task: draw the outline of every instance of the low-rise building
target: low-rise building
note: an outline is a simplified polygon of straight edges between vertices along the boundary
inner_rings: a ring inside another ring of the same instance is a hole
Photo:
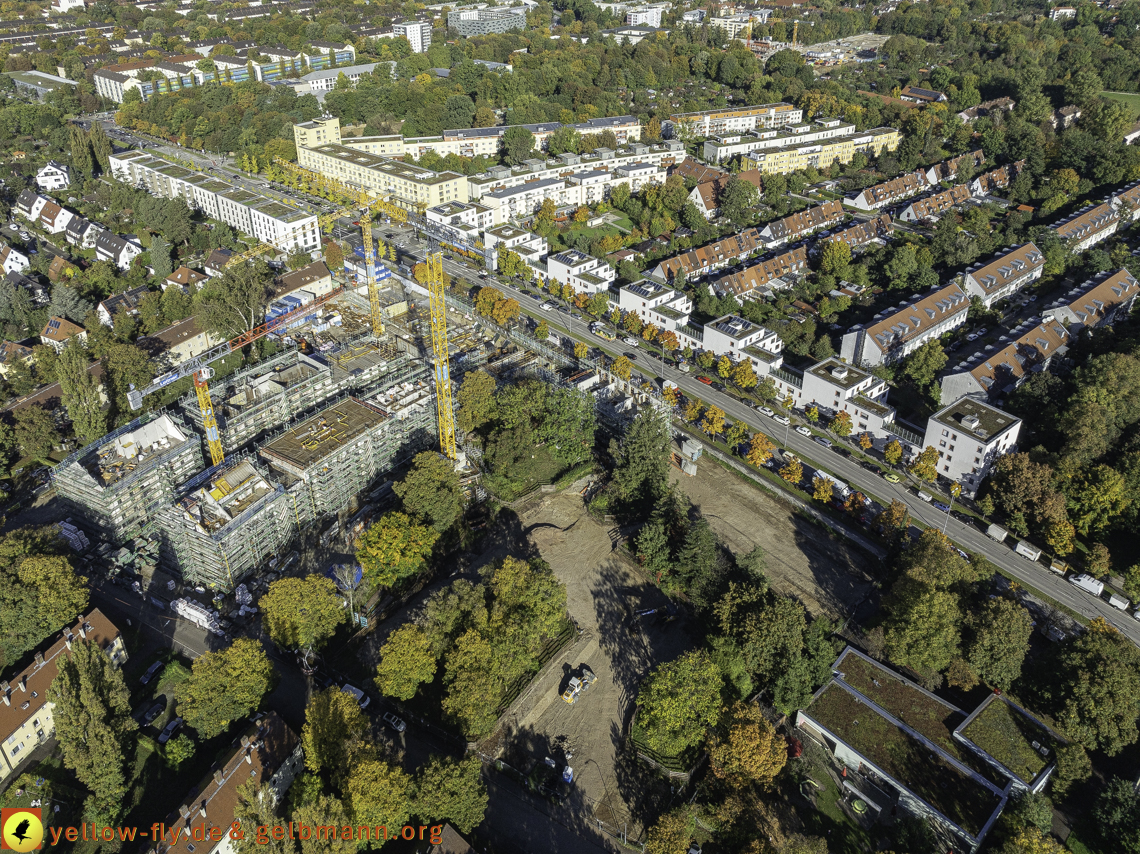
[[[333,291],[336,285],[329,269],[323,261],[317,261],[279,277],[279,282],[273,295],[277,298],[301,290],[313,298],[319,298]]]
[[[54,712],[55,704],[48,699],[49,689],[58,673],[62,657],[68,655],[75,644],[88,643],[97,645],[107,656],[116,670],[127,661],[128,654],[119,629],[97,608],[64,627],[62,632],[54,635],[51,644],[35,652],[32,662],[23,670],[0,682],[0,768],[0,780],[8,780],[35,749],[53,738],[55,730]]]
[[[718,175],[715,179],[699,183],[691,191],[688,198],[707,221],[720,215],[719,199],[729,179],[728,175]],[[737,179],[750,183],[757,189],[758,193],[762,191],[762,178],[760,172],[749,170],[736,174]]]
[[[926,184],[933,185],[945,181],[951,181],[957,178],[958,174],[965,169],[974,169],[979,168],[985,164],[985,157],[983,152],[979,149],[943,161],[928,168],[925,173]]]
[[[586,187],[560,178],[550,178],[486,193],[479,199],[492,213],[493,222],[498,225],[516,218],[525,218],[538,211],[545,200],[550,199],[557,208],[581,206],[584,202]]]
[[[74,216],[73,212],[52,201],[50,201],[42,207],[38,219],[39,225],[50,234],[57,234],[64,231],[67,225]]]
[[[137,316],[139,303],[150,292],[148,286],[142,285],[112,296],[100,302],[96,311],[101,322],[108,327],[113,327],[115,316],[121,312],[125,311],[132,315]]]
[[[968,186],[964,184],[960,184],[949,189],[915,201],[906,207],[899,215],[899,219],[908,222],[916,222],[924,220],[936,220],[949,211],[969,200],[971,196]]]
[[[919,171],[904,174],[894,179],[866,188],[854,196],[847,199],[848,204],[865,211],[876,210],[895,203],[925,190],[927,186],[924,173]]]
[[[1126,221],[1133,221],[1140,220],[1140,181],[1137,181],[1114,193],[1110,201],[1112,205],[1119,213],[1122,219]]]
[[[21,192],[17,198],[16,209],[19,214],[26,219],[33,222],[37,221],[40,213],[45,205],[52,201],[49,198],[39,194],[30,189],[26,189]]]
[[[908,102],[926,104],[947,102],[948,98],[944,93],[937,91],[908,85],[901,90],[900,97],[901,99]]]
[[[29,266],[30,260],[29,256],[6,244],[0,246],[0,267],[4,274],[23,271]]]
[[[62,317],[50,317],[40,335],[41,342],[50,347],[57,353],[61,352],[69,340],[74,337],[81,342],[86,343],[87,334],[84,328]]]
[[[1050,20],[1055,21],[1061,21],[1075,18],[1077,13],[1076,7],[1058,6],[1051,9],[1049,13]]]
[[[787,243],[796,241],[821,228],[827,228],[842,221],[846,215],[841,200],[832,200],[766,224],[760,231],[761,238],[770,249]]]
[[[153,359],[160,360],[170,368],[199,355],[223,342],[201,329],[195,317],[191,317],[175,323],[149,336],[139,339],[137,345]]]
[[[692,301],[682,293],[653,280],[645,279],[620,288],[618,302],[619,308],[625,313],[633,313],[638,315],[644,324],[652,323],[663,331],[679,332],[688,325],[692,309]]]
[[[894,311],[876,315],[871,324],[854,327],[843,336],[840,350],[842,358],[855,365],[870,366],[896,362],[928,341],[965,324],[970,303],[969,298],[959,285],[952,284],[935,289]]]
[[[705,276],[763,249],[764,245],[758,228],[749,228],[739,233],[662,260],[650,271],[650,275],[670,283],[676,281],[678,276],[693,279]]]
[[[90,249],[95,248],[97,238],[105,229],[100,225],[92,222],[81,216],[76,215],[71,218],[64,229],[68,243],[81,249]]]
[[[1089,206],[1055,225],[1051,229],[1068,245],[1073,253],[1081,252],[1106,239],[1116,232],[1119,225],[1120,215],[1119,210],[1110,203],[1103,203],[1095,206]]]
[[[721,296],[730,294],[738,298],[758,299],[767,296],[771,290],[781,289],[790,283],[783,282],[783,277],[800,272],[807,267],[808,255],[806,246],[798,246],[750,265],[741,271],[716,279],[712,286],[714,291]]]
[[[70,174],[68,166],[49,159],[49,162],[37,172],[35,180],[40,189],[46,192],[53,192],[65,189],[70,185]]]
[[[203,273],[183,265],[162,281],[161,286],[164,291],[170,287],[176,287],[189,294],[201,289],[205,282],[211,277]]]
[[[550,256],[546,260],[548,279],[572,286],[575,292],[592,294],[609,289],[616,277],[615,271],[605,260],[593,257],[574,249],[570,249]]]
[[[960,484],[968,497],[972,497],[998,457],[1015,450],[1022,420],[984,402],[970,397],[963,397],[942,408],[928,418],[923,447],[934,447],[938,453],[937,469],[939,477],[951,482]]]
[[[1046,260],[1041,251],[1031,242],[1020,246],[1008,248],[1005,252],[982,265],[975,265],[967,270],[962,277],[968,295],[979,297],[987,308],[1000,299],[1006,299],[1042,277]]]
[[[124,236],[120,236],[108,231],[102,231],[96,237],[95,246],[97,259],[115,264],[121,271],[129,268],[133,259],[142,253],[143,249],[137,242]]]
[[[783,343],[777,333],[736,315],[725,315],[710,322],[703,327],[701,348],[718,356],[726,355],[735,362],[747,360],[752,364],[758,375],[762,377],[781,364]]]
[[[234,254],[231,250],[224,248],[215,248],[211,252],[203,266],[204,271],[211,278],[221,276],[224,272],[224,268]]]
[[[1026,161],[1022,160],[1011,164],[1007,164],[978,176],[968,183],[973,196],[984,196],[1009,187],[1025,166]]]
[[[1127,269],[1123,268],[1113,273],[1105,272],[1074,288],[1042,312],[1043,319],[1063,323],[1074,336],[1083,329],[1090,329],[1112,324],[1129,316],[1133,309],[1140,287],[1135,277]]]
[[[30,347],[14,342],[5,340],[0,342],[0,377],[5,377],[17,361],[30,365],[33,358],[33,351]]]
[[[884,214],[863,222],[858,222],[843,229],[834,231],[822,241],[825,243],[831,241],[847,243],[853,250],[869,243],[876,242],[882,243],[889,236],[892,226],[892,221],[889,214]]]
[[[944,375],[941,380],[942,402],[953,402],[967,396],[983,399],[999,400],[1027,379],[1032,373],[1047,370],[1054,360],[1066,356],[1071,343],[1071,335],[1060,320],[1045,320],[1037,324],[1031,324],[1029,329],[1001,350],[991,353],[981,352],[974,355]]]
[[[1003,112],[1011,112],[1017,103],[1012,98],[1004,97],[988,101],[967,109],[958,113],[958,118],[965,123],[971,124],[979,118]]]

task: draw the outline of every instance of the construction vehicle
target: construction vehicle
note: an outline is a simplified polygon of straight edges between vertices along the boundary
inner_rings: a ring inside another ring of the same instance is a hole
[[[568,686],[562,694],[562,699],[569,704],[574,704],[581,695],[586,692],[591,685],[598,680],[590,668],[583,666],[581,677],[572,677],[569,682]]]

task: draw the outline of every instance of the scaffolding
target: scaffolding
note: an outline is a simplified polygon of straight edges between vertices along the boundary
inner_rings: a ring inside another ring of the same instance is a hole
[[[151,508],[173,500],[177,486],[203,467],[201,438],[189,429],[181,419],[169,413],[151,413],[130,423],[72,454],[54,468],[52,478],[59,497],[83,520],[115,541],[125,541],[139,533],[150,517]]]

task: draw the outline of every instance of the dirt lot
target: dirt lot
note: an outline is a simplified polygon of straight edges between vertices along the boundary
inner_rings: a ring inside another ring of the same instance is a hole
[[[698,460],[696,477],[689,477],[673,469],[673,478],[681,490],[709,521],[711,528],[734,553],[745,554],[758,544],[765,551],[768,575],[775,591],[798,597],[813,614],[844,618],[873,596],[874,591],[868,572],[874,572],[873,559],[843,542],[827,536],[823,528],[792,512],[791,507],[727,471],[708,458]]]

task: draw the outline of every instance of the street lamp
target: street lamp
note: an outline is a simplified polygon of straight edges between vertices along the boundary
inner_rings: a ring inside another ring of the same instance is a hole
[[[942,532],[945,536],[947,532],[948,524],[952,509],[954,500],[957,497],[961,495],[961,486],[959,483],[955,483],[950,486],[949,492],[950,494],[950,502],[947,508],[946,517]]]

